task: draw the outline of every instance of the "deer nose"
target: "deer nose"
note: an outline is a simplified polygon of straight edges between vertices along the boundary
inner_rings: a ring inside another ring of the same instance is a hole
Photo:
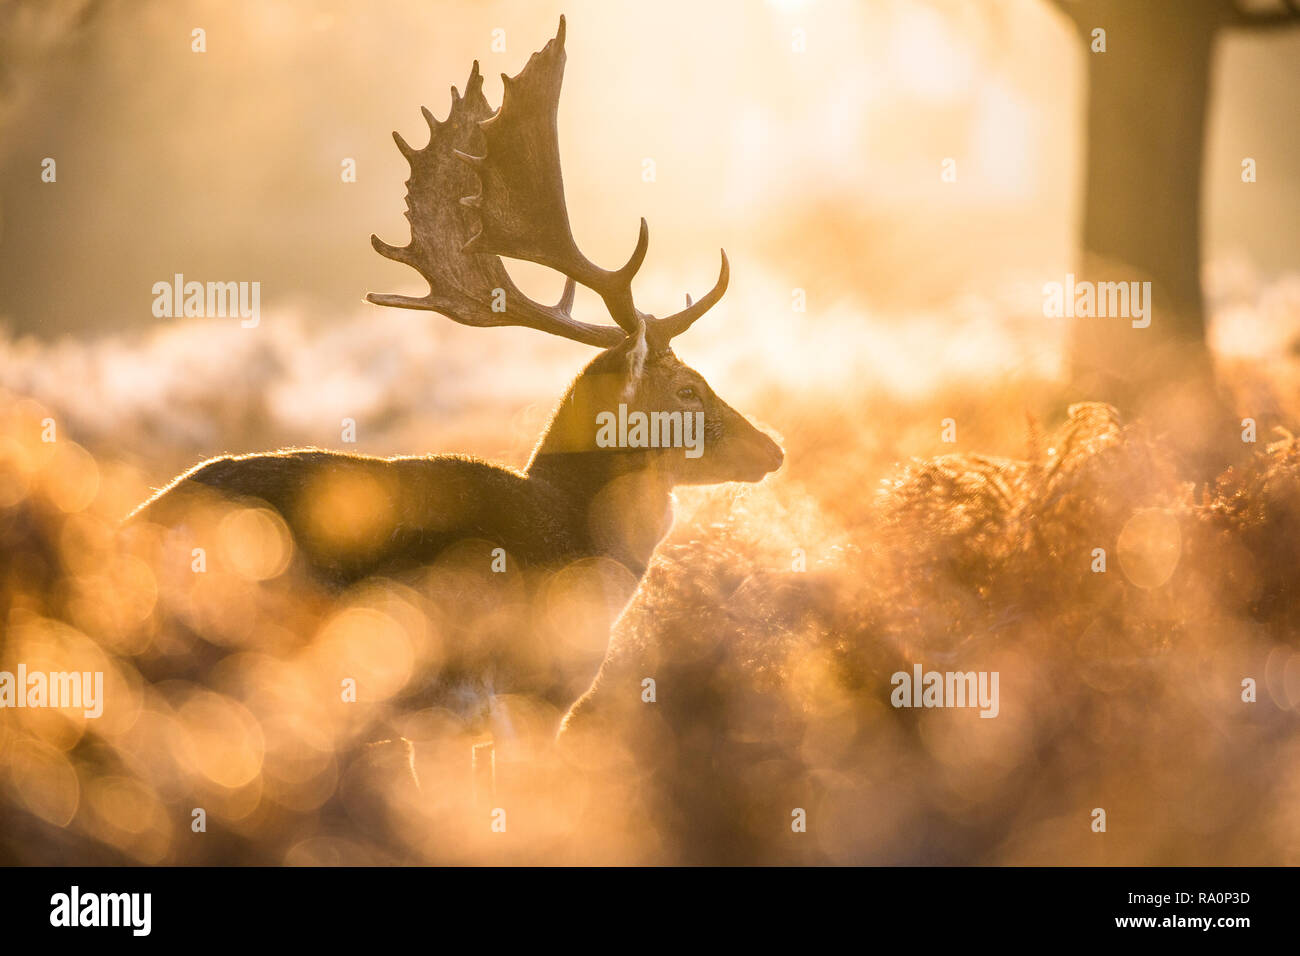
[[[778,470],[784,462],[784,451],[776,442],[768,438],[766,442],[766,447],[764,450],[766,454],[766,470],[770,472]]]
[[[753,444],[751,455],[751,459],[756,467],[761,469],[760,474],[770,473],[780,468],[784,460],[784,453],[780,446],[767,435],[756,431],[756,440]]]

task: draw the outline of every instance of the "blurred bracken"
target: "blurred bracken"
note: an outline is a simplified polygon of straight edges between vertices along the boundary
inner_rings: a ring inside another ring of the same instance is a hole
[[[1078,404],[1051,426],[1052,386],[1024,381],[982,394],[963,387],[913,402],[862,392],[833,404],[767,396],[790,451],[790,471],[759,486],[681,491],[676,526],[615,629],[602,673],[553,743],[553,705],[483,689],[458,706],[429,693],[493,640],[525,646],[549,628],[578,643],[600,640],[612,583],[590,567],[503,585],[455,552],[409,580],[371,580],[339,596],[318,591],[297,571],[298,548],[281,518],[255,501],[197,501],[180,529],[117,524],[150,490],[142,468],[56,428],[68,415],[7,391],[0,398],[0,669],[103,671],[105,708],[97,720],[70,709],[7,709],[0,713],[0,858],[9,863],[614,863],[1300,863],[1297,603],[1292,584],[1300,538],[1300,448],[1285,431],[1264,437],[1240,463],[1201,488],[1181,479],[1164,443],[1102,404]],[[928,669],[1000,671],[1001,714],[984,721],[971,709],[893,710],[890,675],[919,663]],[[1269,394],[1279,420],[1293,420],[1287,381],[1234,366],[1227,376],[1239,391]],[[969,430],[958,447],[987,447],[991,454],[939,454],[937,422],[953,413]],[[792,809],[808,811],[808,833],[791,833]],[[1089,813],[1107,810],[1108,833],[1092,834]],[[1258,682],[1258,703],[1242,702],[1245,677]],[[492,809],[507,811],[506,833],[491,831]],[[340,680],[353,678],[356,702],[341,700]],[[191,829],[195,807],[206,812],[206,833]],[[656,702],[643,702],[644,678],[655,679]],[[1096,547],[1106,549],[1106,572],[1094,572]],[[918,440],[918,423],[932,423],[935,439]],[[192,545],[208,542],[199,573]]]

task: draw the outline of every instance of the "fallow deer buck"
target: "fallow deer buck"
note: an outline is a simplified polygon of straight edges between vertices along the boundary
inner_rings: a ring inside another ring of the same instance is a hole
[[[398,147],[411,166],[407,200],[412,239],[406,247],[393,247],[371,236],[378,253],[415,268],[431,287],[423,297],[371,293],[367,298],[377,305],[434,311],[466,326],[524,326],[603,349],[572,382],[523,471],[457,456],[379,458],[311,449],[214,458],[179,477],[138,512],[146,519],[163,521],[159,510],[187,489],[204,486],[226,496],[259,498],[282,514],[312,575],[338,589],[368,576],[430,566],[448,547],[468,539],[497,546],[523,568],[560,568],[585,558],[602,557],[622,563],[638,581],[671,522],[671,489],[676,485],[759,480],[783,462],[780,447],[717,396],[701,375],[676,358],[669,343],[721,299],[730,274],[724,251],[718,281],[708,294],[678,313],[659,319],[636,308],[630,287],[647,251],[648,231],[643,218],[636,247],[626,264],[613,272],[596,266],[579,251],[570,228],[561,176],[556,121],[564,63],[565,21],[561,17],[557,35],[513,78],[505,76],[503,105],[495,112],[488,106],[476,61],[463,96],[453,87],[450,115],[441,123],[423,109],[431,133],[427,147],[415,150],[394,132]],[[307,499],[323,481],[349,475],[382,498],[380,527],[359,536],[322,535]],[[688,456],[681,447],[602,447],[597,420],[600,413],[620,414],[620,404],[676,426],[702,412],[703,454]],[[541,305],[520,292],[507,273],[501,256],[542,264],[567,276],[563,294],[556,305]],[[554,674],[555,681],[525,689],[565,707],[585,689],[601,660],[586,661],[586,674]],[[587,324],[570,312],[577,282],[599,294],[616,326]]]

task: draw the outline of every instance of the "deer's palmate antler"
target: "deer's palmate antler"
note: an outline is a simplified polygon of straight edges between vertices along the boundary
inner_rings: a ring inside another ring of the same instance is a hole
[[[729,265],[724,251],[719,277],[711,292],[682,311],[660,319],[641,312],[634,305],[631,286],[648,248],[648,226],[642,218],[637,244],[625,266],[611,272],[594,264],[578,249],[569,223],[559,156],[557,114],[565,60],[565,20],[561,16],[557,35],[513,78],[505,75],[502,109],[493,113],[482,91],[483,79],[475,60],[463,97],[453,86],[451,112],[441,123],[426,109],[422,110],[431,130],[429,144],[417,151],[395,132],[396,144],[411,165],[407,201],[412,240],[406,247],[394,247],[372,236],[373,247],[384,256],[414,267],[430,284],[430,292],[422,298],[372,293],[366,297],[375,304],[435,311],[468,326],[524,326],[606,349],[643,331],[652,347],[662,348],[720,300],[729,281]],[[534,262],[568,277],[559,303],[544,307],[521,292],[508,276],[500,256]],[[617,326],[592,325],[574,319],[571,312],[576,282],[599,294]]]

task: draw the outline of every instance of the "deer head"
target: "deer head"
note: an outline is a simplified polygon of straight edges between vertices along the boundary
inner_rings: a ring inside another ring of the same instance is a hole
[[[494,113],[482,92],[482,77],[476,60],[463,96],[453,86],[451,113],[441,122],[422,109],[431,131],[428,145],[417,151],[395,132],[396,143],[411,166],[407,202],[412,237],[407,247],[394,247],[372,236],[372,244],[380,254],[413,267],[427,280],[431,291],[422,297],[370,293],[366,298],[375,304],[434,311],[468,326],[525,326],[603,349],[572,385],[534,455],[530,475],[568,463],[572,473],[653,471],[669,484],[759,480],[782,463],[781,448],[715,395],[702,376],[676,359],[669,344],[721,299],[729,281],[729,265],[724,251],[717,283],[705,296],[672,315],[658,318],[635,307],[631,285],[648,249],[648,226],[642,218],[636,247],[624,266],[611,272],[594,264],[578,249],[568,219],[558,148],[557,111],[565,61],[565,21],[561,16],[557,33],[515,78],[504,75],[503,106]],[[566,277],[563,294],[555,305],[542,305],[519,291],[506,271],[501,256],[530,261],[558,271]],[[572,306],[578,282],[599,295],[615,325],[588,324],[572,317]],[[644,420],[654,432],[636,430]]]

